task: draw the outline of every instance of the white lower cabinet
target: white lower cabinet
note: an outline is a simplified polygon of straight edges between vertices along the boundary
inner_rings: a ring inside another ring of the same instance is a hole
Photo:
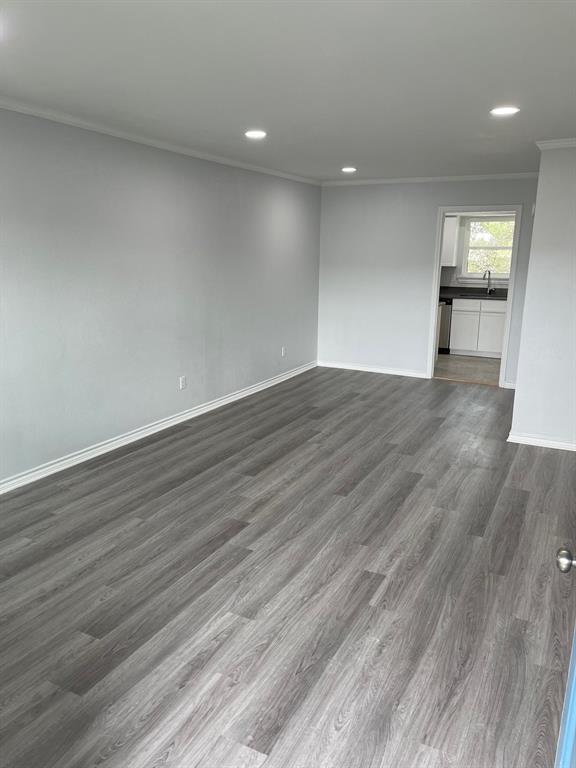
[[[501,357],[503,344],[507,305],[507,301],[466,299],[454,299],[453,304],[450,339],[450,348],[452,354],[473,354],[496,357]]]
[[[451,322],[450,348],[456,350],[476,350],[478,341],[480,312],[464,312],[457,310],[453,310]]]
[[[498,313],[481,313],[480,316],[477,350],[481,352],[492,353],[496,356],[500,357],[502,352],[506,315]]]

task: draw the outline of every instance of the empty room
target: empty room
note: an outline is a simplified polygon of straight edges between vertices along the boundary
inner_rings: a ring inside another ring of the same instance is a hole
[[[0,768],[576,768],[576,223],[576,0],[9,0],[0,4]]]

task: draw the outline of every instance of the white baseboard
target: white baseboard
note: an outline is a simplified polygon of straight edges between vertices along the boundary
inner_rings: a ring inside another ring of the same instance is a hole
[[[515,383],[505,381],[498,385],[502,388],[510,389],[514,390],[516,387]]]
[[[401,376],[423,378],[430,378],[425,371],[417,371],[406,369],[397,369],[374,366],[369,366],[361,364],[352,364],[330,361],[318,361],[317,365],[320,367],[337,368],[342,369],[377,373]]]
[[[155,433],[171,427],[273,386],[316,367],[317,363],[313,361],[253,385],[179,413],[144,426],[110,439],[80,450],[21,473],[7,478],[0,482],[0,495],[25,485],[141,439]]]
[[[552,440],[536,435],[532,435],[524,433],[510,433],[508,437],[508,442],[555,449],[570,451],[576,451],[576,442],[567,442]]]

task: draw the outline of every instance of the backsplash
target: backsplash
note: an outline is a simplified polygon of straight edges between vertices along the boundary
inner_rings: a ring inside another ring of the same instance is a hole
[[[478,284],[474,281],[458,281],[457,276],[458,267],[451,267],[443,266],[441,269],[441,274],[440,285],[450,287],[460,287],[464,285],[472,286]],[[508,288],[508,281],[498,281],[497,284],[500,288]],[[484,286],[484,283],[480,284]]]
[[[457,286],[458,282],[456,278],[457,268],[455,267],[451,267],[443,266],[441,269],[441,279],[440,284],[443,286]]]

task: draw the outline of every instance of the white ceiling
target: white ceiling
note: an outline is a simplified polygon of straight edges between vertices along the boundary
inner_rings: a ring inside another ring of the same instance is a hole
[[[218,157],[318,180],[339,179],[341,165],[356,164],[361,178],[422,177],[530,172],[538,168],[537,140],[576,136],[576,0],[371,0],[264,0],[254,1],[88,0],[7,2],[0,6],[0,103]],[[517,117],[499,120],[488,116],[491,106],[513,103],[522,108]],[[242,134],[248,127],[264,127],[270,135],[263,143],[249,143]]]

